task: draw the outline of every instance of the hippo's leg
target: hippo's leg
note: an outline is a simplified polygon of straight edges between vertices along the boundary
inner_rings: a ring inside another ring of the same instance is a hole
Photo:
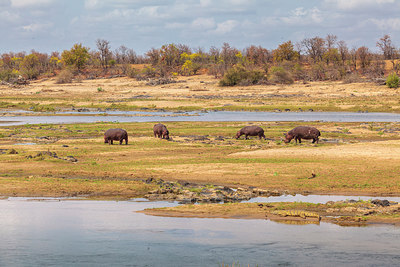
[[[300,145],[301,143],[301,138],[298,138]]]
[[[124,139],[122,138],[119,140],[120,144],[121,146]]]
[[[248,135],[246,133],[245,135],[245,139],[247,140],[248,139]]]
[[[113,139],[110,139],[109,142],[110,145],[113,145]]]

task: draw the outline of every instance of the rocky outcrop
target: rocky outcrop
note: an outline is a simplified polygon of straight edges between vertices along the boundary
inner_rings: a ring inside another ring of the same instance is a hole
[[[159,188],[149,192],[144,196],[150,200],[158,200],[177,201],[183,204],[200,202],[198,203],[209,203],[232,202],[239,202],[251,199],[252,198],[260,196],[278,196],[288,192],[280,192],[276,190],[273,191],[251,187],[245,188],[232,188],[224,186],[212,185],[208,184],[204,185],[195,184],[184,181],[174,182],[168,182],[161,179],[156,179],[150,178],[144,181],[149,184],[157,184]]]

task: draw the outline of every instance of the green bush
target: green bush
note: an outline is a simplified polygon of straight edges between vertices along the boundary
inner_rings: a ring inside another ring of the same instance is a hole
[[[274,83],[283,84],[292,84],[294,83],[294,79],[293,79],[291,74],[286,70],[282,67],[272,67],[270,71],[270,81]]]
[[[12,82],[18,78],[18,76],[17,72],[11,70],[5,69],[7,70],[0,70],[0,79],[1,81]]]
[[[234,67],[230,69],[225,73],[223,78],[220,80],[219,84],[222,86],[246,85],[253,85],[258,83],[264,79],[265,78],[263,72],[258,70],[248,70],[246,69],[242,66],[234,66]]]
[[[63,70],[62,70],[57,77],[56,82],[58,84],[71,83],[74,77],[74,76],[73,72],[69,69],[68,68]]]
[[[386,81],[386,85],[390,88],[398,88],[399,86],[399,78],[397,74],[396,73],[392,73],[387,77]]]

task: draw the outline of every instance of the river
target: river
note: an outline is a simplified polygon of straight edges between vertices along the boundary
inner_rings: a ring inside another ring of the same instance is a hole
[[[366,227],[342,227],[332,224],[322,223],[318,225],[295,225],[281,224],[266,220],[176,218],[154,217],[134,212],[145,208],[173,206],[178,204],[164,202],[54,200],[35,201],[30,199],[11,198],[7,200],[0,200],[0,266],[221,266],[225,264],[245,266],[349,266],[396,266],[400,261],[400,229],[392,226]]]
[[[221,111],[199,112],[151,112],[129,111],[108,111],[96,112],[98,111],[44,113],[38,114],[33,112],[19,111],[15,111],[11,113],[7,110],[0,113],[0,126],[4,126],[28,124],[44,124],[77,123],[110,122],[151,122],[174,121],[319,121],[342,122],[400,122],[400,114],[392,113],[368,113],[346,112],[259,112],[237,111]]]

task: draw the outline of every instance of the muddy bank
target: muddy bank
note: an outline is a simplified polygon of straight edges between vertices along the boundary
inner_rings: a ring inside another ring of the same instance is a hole
[[[400,203],[394,202],[384,200],[360,201],[352,200],[329,202],[325,204],[316,204],[301,202],[254,203],[238,203],[216,204],[184,205],[176,207],[168,208],[146,209],[140,212],[150,215],[156,216],[177,217],[216,218],[245,219],[266,219],[282,223],[295,224],[318,224],[322,221],[337,224],[343,226],[364,226],[376,224],[390,224],[400,226]]]

